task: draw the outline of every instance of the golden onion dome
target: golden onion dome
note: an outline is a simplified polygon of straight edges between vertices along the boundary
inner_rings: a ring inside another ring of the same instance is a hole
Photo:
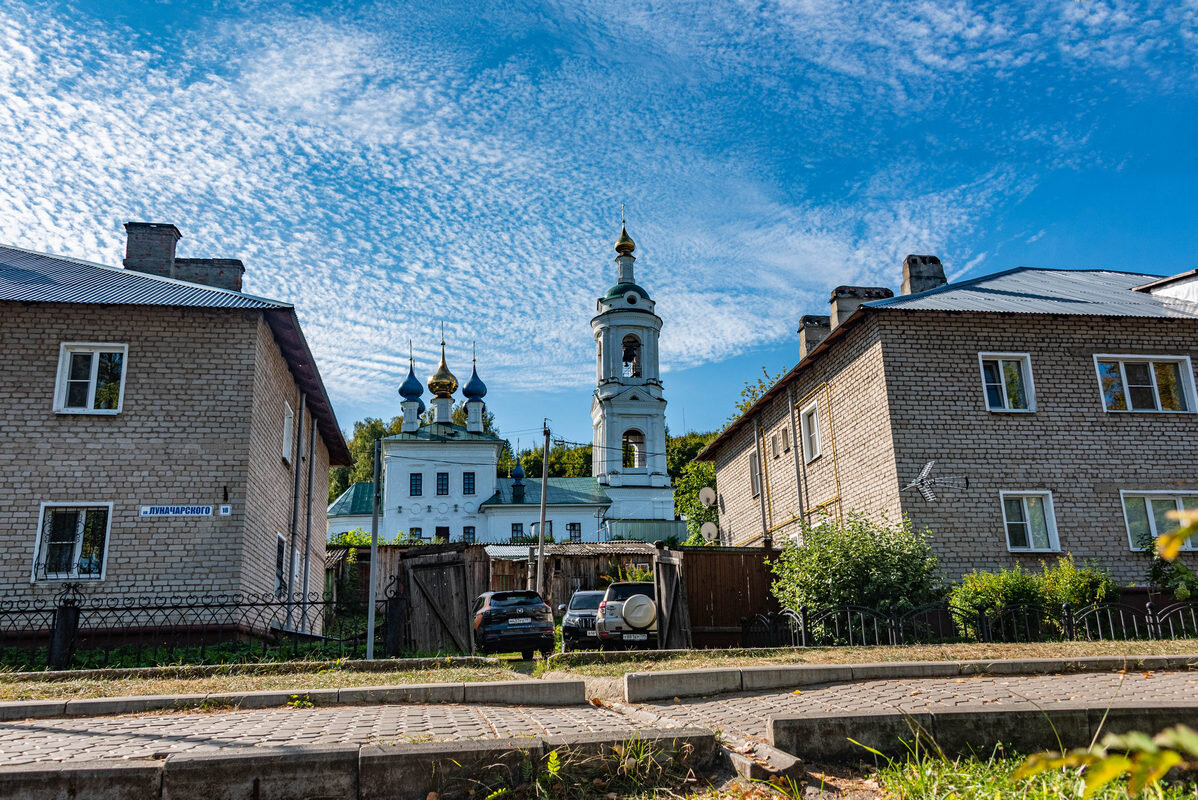
[[[428,380],[427,385],[435,397],[451,397],[458,387],[458,380],[448,369],[445,358],[445,342],[441,341],[442,351],[441,360],[437,370]]]
[[[627,234],[626,227],[622,226],[622,231],[620,237],[615,245],[615,250],[622,256],[631,255],[635,249],[635,244],[631,237]]]

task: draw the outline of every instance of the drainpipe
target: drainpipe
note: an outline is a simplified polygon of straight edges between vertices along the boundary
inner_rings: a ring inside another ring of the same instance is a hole
[[[761,521],[763,540],[769,536],[765,502],[765,492],[766,492],[764,471],[762,467],[763,453],[763,435],[759,421],[754,421],[754,428],[757,458],[757,465],[759,476],[759,494]]]
[[[805,522],[807,516],[803,514],[806,493],[803,484],[803,478],[800,451],[800,445],[795,418],[795,404],[793,398],[793,387],[787,386],[787,400],[792,440],[792,452],[796,483],[796,492],[799,512]]]
[[[307,606],[309,592],[310,570],[310,549],[312,530],[312,510],[315,463],[315,449],[316,427],[314,420],[311,420],[309,442],[307,450],[309,467],[307,485],[306,529],[303,556],[303,563],[301,629],[306,632],[308,629]]]
[[[295,442],[295,453],[292,465],[294,476],[293,497],[290,530],[288,572],[286,577],[287,585],[287,615],[289,626],[292,621],[292,598],[295,593],[295,587],[291,585],[296,567],[296,557],[295,548],[298,531],[300,494],[301,488],[301,473],[300,468],[303,451],[303,434],[306,411],[306,394],[301,394],[301,399],[296,432],[294,436]]]

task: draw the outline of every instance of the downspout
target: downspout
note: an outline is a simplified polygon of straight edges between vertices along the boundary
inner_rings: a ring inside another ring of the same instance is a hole
[[[313,419],[310,429],[309,443],[307,450],[309,468],[307,486],[306,529],[303,556],[303,566],[301,620],[301,630],[307,632],[308,628],[307,607],[309,591],[310,573],[310,548],[312,528],[312,510],[315,463],[315,450],[316,426]]]
[[[793,387],[788,385],[787,390],[787,401],[792,439],[792,452],[795,473],[797,505],[801,515],[804,508],[804,498],[806,494],[806,490],[800,453],[800,445],[795,417],[796,408],[793,399]],[[807,522],[805,513],[802,521]]]
[[[295,587],[290,584],[295,573],[296,562],[295,545],[298,531],[301,478],[300,464],[303,450],[303,439],[302,435],[306,412],[306,394],[301,393],[301,398],[297,429],[295,435],[295,453],[292,465],[294,476],[292,511],[291,517],[288,567],[287,580],[287,615],[289,626],[292,620],[292,598],[295,592]]]
[[[765,493],[766,489],[765,485],[766,479],[762,465],[762,460],[763,453],[762,448],[763,440],[762,433],[759,421],[754,420],[754,424],[757,464],[759,476],[759,495],[762,535],[763,540],[769,536],[767,516],[765,501]]]

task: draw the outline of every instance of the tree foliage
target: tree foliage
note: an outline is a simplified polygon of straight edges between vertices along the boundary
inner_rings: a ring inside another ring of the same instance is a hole
[[[705,508],[699,500],[699,493],[705,487],[715,488],[716,480],[714,464],[710,462],[692,461],[683,467],[680,475],[674,482],[676,514],[686,517],[689,536],[687,544],[706,544],[700,533],[700,528],[705,522],[717,520],[719,510],[715,507]]]
[[[775,375],[771,376],[764,364],[761,368],[762,376],[754,381],[746,381],[740,395],[740,399],[735,404],[736,412],[727,420],[726,427],[744,414],[772,387],[788,373],[789,369],[783,368]]]
[[[871,521],[859,513],[851,512],[842,520],[826,518],[815,524],[802,523],[798,539],[787,542],[772,567],[776,579],[771,589],[782,605],[793,608],[857,605],[886,610],[893,603],[898,610],[906,610],[941,599],[943,591],[937,572],[937,562],[926,532],[914,532],[905,516],[899,525]]]
[[[402,424],[402,417],[394,417],[388,424],[379,419],[369,417],[354,423],[353,435],[348,438],[349,450],[354,462],[350,467],[335,467],[330,470],[328,503],[331,503],[348,489],[353,483],[373,480],[374,459],[373,454],[374,441],[399,432]]]

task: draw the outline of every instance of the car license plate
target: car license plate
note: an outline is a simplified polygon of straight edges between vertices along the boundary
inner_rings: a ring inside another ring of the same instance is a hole
[[[585,635],[592,637],[596,637],[598,634],[596,630],[587,630]]]
[[[512,618],[508,620],[508,624],[513,625],[530,624],[532,620],[526,617],[524,618]]]
[[[647,634],[638,634],[628,633],[623,636],[624,640],[637,641],[647,641]]]

